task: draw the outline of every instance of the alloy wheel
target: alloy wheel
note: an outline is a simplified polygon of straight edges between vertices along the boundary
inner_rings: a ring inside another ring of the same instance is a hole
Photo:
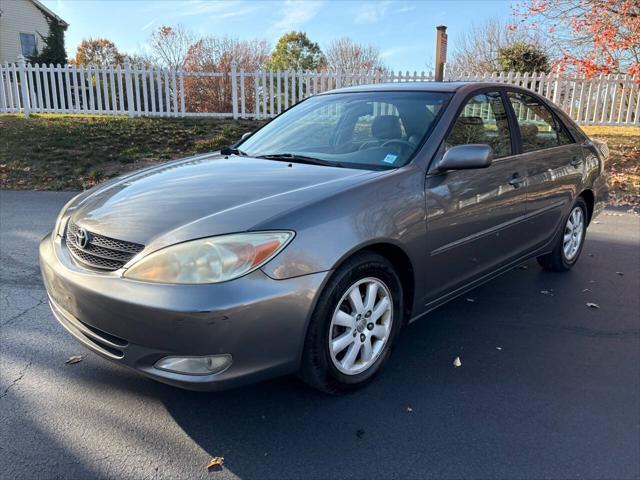
[[[577,256],[583,239],[584,231],[584,213],[582,207],[577,206],[572,209],[564,229],[563,246],[563,252],[566,260],[571,261]]]
[[[329,352],[334,366],[342,373],[348,375],[356,375],[363,372],[373,365],[383,352],[390,336],[393,319],[393,299],[387,286],[377,278],[370,277],[359,280],[349,287],[338,303],[333,315],[329,330]]]

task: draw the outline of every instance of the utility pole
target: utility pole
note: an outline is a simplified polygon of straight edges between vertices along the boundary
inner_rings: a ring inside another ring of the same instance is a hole
[[[446,31],[447,27],[444,25],[439,25],[435,27],[437,31],[436,36],[436,56],[435,77],[435,81],[443,81],[444,75],[444,67],[446,62],[447,50],[447,35]]]

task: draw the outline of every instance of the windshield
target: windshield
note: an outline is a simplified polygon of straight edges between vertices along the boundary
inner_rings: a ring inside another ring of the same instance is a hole
[[[440,111],[452,94],[433,92],[361,92],[324,95],[309,98],[278,117],[238,145],[242,153],[255,157],[263,157],[302,162],[326,165],[373,169],[396,168],[406,164],[431,130]]]

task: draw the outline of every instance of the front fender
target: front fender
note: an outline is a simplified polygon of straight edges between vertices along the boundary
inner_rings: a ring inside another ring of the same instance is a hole
[[[425,221],[424,174],[420,168],[408,166],[351,187],[343,191],[261,224],[255,229],[291,229],[296,231],[296,237],[277,257],[262,268],[265,273],[275,279],[284,279],[307,274],[331,270],[355,252],[373,243],[390,243],[402,248],[411,259],[418,258],[424,249]]]

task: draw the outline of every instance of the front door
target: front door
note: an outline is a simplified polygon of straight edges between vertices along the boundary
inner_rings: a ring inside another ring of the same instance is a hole
[[[503,97],[499,91],[492,91],[474,95],[465,105],[446,139],[442,150],[464,144],[487,144],[492,147],[494,160],[488,168],[480,169],[450,171],[428,175],[426,181],[427,223],[427,253],[429,257],[427,269],[428,303],[440,297],[446,292],[454,291],[515,258],[520,251],[519,224],[526,211],[526,166],[521,157],[516,154]]]

